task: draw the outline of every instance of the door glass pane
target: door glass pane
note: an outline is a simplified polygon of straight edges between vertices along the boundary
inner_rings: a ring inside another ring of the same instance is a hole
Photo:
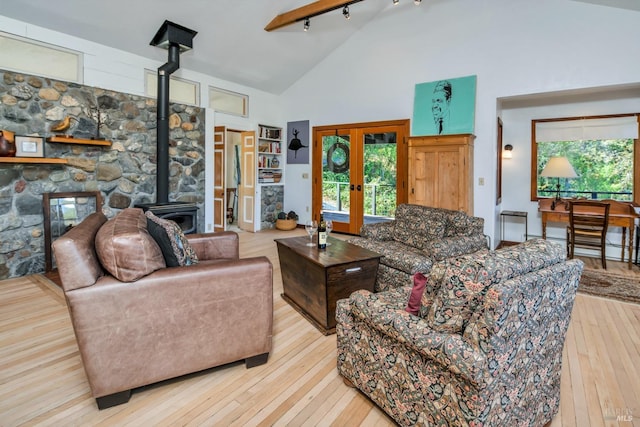
[[[364,162],[363,166],[364,174],[364,223],[370,223],[388,221],[395,217],[396,200],[397,157],[396,132],[386,132],[384,133],[369,133],[364,135]]]
[[[349,223],[350,195],[349,187],[350,183],[350,135],[332,135],[322,137],[322,148],[323,152],[322,161],[323,168],[322,185],[322,209],[324,213],[324,218],[335,221]]]

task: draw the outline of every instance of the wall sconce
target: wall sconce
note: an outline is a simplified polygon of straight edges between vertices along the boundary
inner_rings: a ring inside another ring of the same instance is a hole
[[[502,157],[505,159],[512,159],[512,154],[513,146],[510,144],[508,144],[504,146]]]

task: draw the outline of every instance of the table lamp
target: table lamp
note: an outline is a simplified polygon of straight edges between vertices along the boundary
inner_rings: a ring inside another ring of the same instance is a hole
[[[551,208],[553,211],[560,200],[560,178],[574,178],[578,177],[573,167],[567,158],[562,156],[555,156],[550,158],[539,176],[544,177],[553,177],[557,178],[556,191],[556,196],[554,201],[552,203]]]

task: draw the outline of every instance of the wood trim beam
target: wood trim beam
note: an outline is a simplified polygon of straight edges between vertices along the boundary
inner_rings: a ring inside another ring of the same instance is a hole
[[[318,0],[287,12],[277,15],[264,29],[269,32],[305,19],[320,15],[330,11],[338,9],[348,5],[362,1],[364,0]]]

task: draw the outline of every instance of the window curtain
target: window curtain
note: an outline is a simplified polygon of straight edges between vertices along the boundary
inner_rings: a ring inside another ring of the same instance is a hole
[[[636,115],[621,117],[567,120],[563,121],[541,122],[537,122],[535,130],[536,134],[536,142],[551,142],[564,141],[587,140],[626,139],[638,139],[639,131],[638,119]]]

